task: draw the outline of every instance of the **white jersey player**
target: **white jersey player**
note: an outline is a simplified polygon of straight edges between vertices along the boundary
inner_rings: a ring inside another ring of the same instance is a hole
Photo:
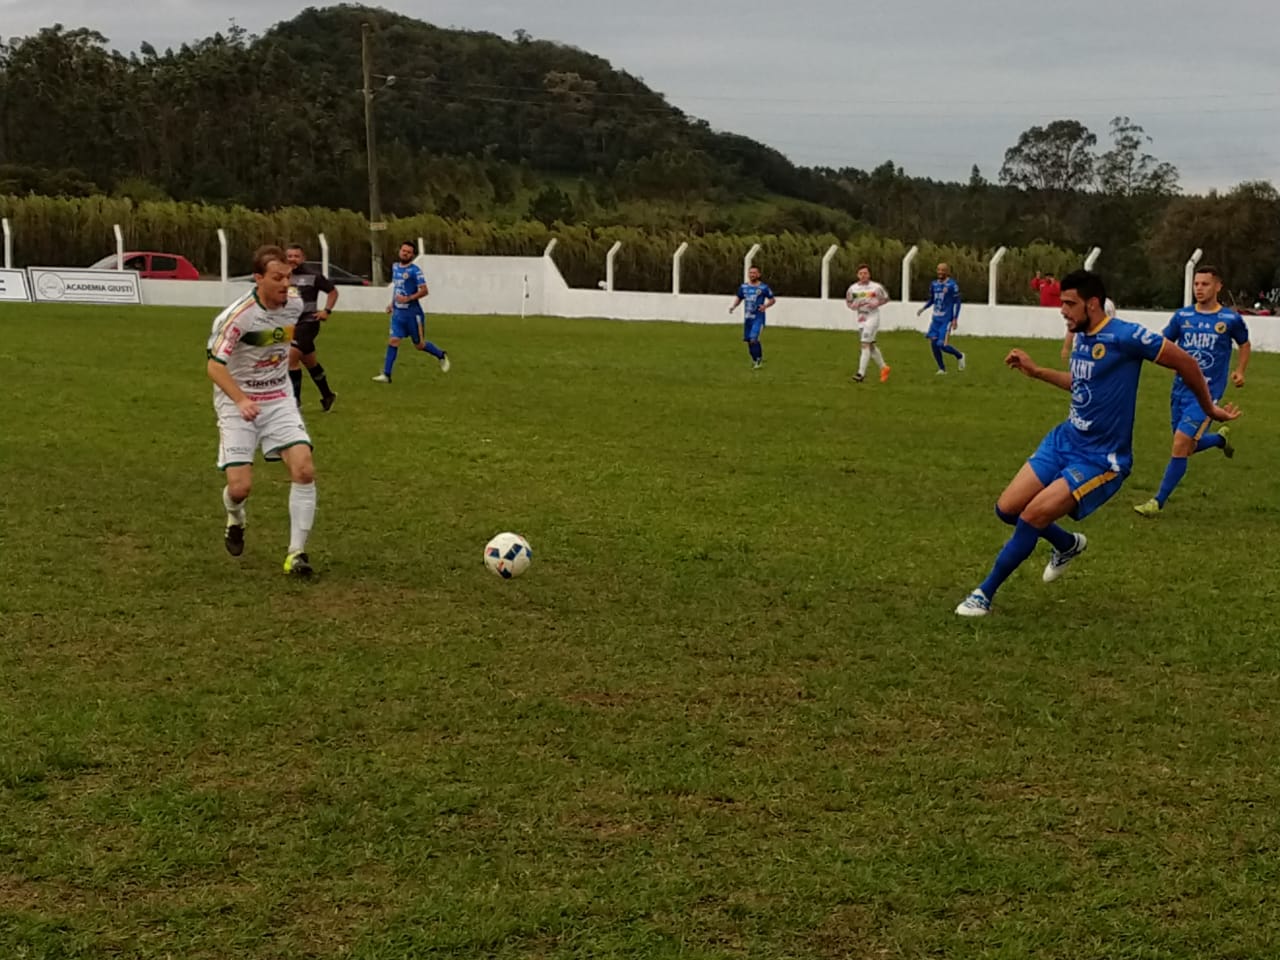
[[[881,320],[879,308],[891,300],[884,286],[870,279],[870,269],[865,263],[857,269],[857,281],[848,288],[845,299],[847,307],[856,314],[860,332],[861,352],[857,374],[852,379],[856,382],[864,381],[869,359],[874,359],[880,370],[880,382],[886,382],[890,374],[890,369],[876,343]]]
[[[294,397],[288,373],[289,350],[295,327],[304,305],[292,283],[285,251],[270,245],[255,252],[253,268],[255,288],[220,313],[215,320],[207,346],[207,371],[213,387],[213,402],[219,430],[218,468],[226,473],[223,502],[226,512],[225,547],[235,557],[244,549],[245,502],[250,493],[255,452],[260,448],[266,460],[285,461],[292,479],[289,503],[291,534],[284,569],[288,575],[308,576],[312,569],[305,550],[316,509],[312,444]]]

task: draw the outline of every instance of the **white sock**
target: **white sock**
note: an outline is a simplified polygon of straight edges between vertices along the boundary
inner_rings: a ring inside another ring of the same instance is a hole
[[[315,483],[301,484],[296,482],[291,484],[289,503],[290,522],[291,527],[289,553],[291,554],[305,550],[308,537],[314,522],[317,500]]]
[[[223,504],[227,514],[231,518],[240,525],[244,525],[245,519],[245,500],[237,503],[231,498],[228,488],[224,486],[222,493]]]
[[[861,377],[865,375],[869,359],[869,351],[865,349],[860,351],[860,357],[858,369],[858,376]]]
[[[881,352],[877,346],[873,346],[871,350],[871,358],[877,363],[878,367],[883,368],[887,365]]]

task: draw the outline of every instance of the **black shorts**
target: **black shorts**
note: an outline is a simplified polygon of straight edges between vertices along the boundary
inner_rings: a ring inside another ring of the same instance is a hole
[[[320,331],[322,321],[311,319],[299,321],[295,326],[292,344],[304,356],[314,353],[316,349],[315,341]]]

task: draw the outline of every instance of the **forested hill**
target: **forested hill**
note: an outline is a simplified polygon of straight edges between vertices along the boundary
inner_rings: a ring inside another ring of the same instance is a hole
[[[0,157],[9,178],[57,172],[61,192],[75,192],[77,178],[109,192],[125,180],[142,180],[173,198],[239,202],[264,208],[293,203],[362,209],[367,203],[361,70],[361,23],[372,24],[376,122],[384,207],[403,214],[440,206],[441,196],[429,196],[424,156],[473,157],[499,197],[519,191],[521,168],[553,177],[609,181],[617,191],[653,189],[693,197],[724,186],[816,199],[823,181],[766,146],[739,136],[713,132],[704,122],[688,117],[639,80],[589,52],[515,33],[514,38],[441,28],[385,10],[346,5],[306,11],[254,38],[237,29],[173,50],[118,53],[96,32],[54,26],[0,49]]]

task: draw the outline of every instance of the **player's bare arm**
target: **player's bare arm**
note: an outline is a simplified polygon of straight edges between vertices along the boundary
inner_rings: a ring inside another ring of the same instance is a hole
[[[1236,369],[1231,373],[1231,381],[1235,387],[1240,388],[1244,386],[1247,367],[1251,357],[1251,343],[1248,341],[1239,345]]]
[[[1208,384],[1197,360],[1176,344],[1166,340],[1160,353],[1154,363],[1177,372],[1210,418],[1219,422],[1234,420],[1241,414],[1237,406],[1231,403],[1220,406],[1214,403]]]
[[[207,363],[207,372],[211,381],[236,404],[244,421],[254,421],[260,413],[259,405],[245,395],[223,363],[210,358]]]
[[[1019,348],[1015,348],[1009,352],[1004,361],[1006,365],[1030,378],[1044,381],[1065,391],[1070,391],[1072,378],[1069,372],[1042,367],[1035,363],[1026,352]]]

